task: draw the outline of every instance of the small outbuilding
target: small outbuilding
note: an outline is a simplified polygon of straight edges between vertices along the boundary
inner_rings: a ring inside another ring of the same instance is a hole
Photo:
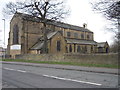
[[[100,53],[109,53],[110,50],[108,49],[110,49],[109,46],[108,42],[107,41],[105,42],[101,42],[97,43],[97,52]]]

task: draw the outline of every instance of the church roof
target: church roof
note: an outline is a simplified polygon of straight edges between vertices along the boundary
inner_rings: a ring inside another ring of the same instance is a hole
[[[90,32],[93,33],[93,32],[83,27],[81,27],[69,24],[65,23],[52,20],[47,20],[47,24],[51,25],[55,25],[55,26],[68,29],[80,31]],[[33,21],[37,22],[41,22],[43,21],[39,18],[35,17],[31,15],[20,13],[16,13],[19,15],[25,20]]]
[[[97,47],[104,47],[106,43],[107,42],[99,42],[98,44],[97,42]]]
[[[34,50],[39,50],[43,47],[44,43],[44,40],[43,39],[45,38],[41,37],[40,37],[39,41],[34,45],[33,46],[31,49]],[[52,32],[48,34],[47,33],[47,38],[48,40],[52,38],[54,35],[58,33],[58,31],[54,31],[56,32]]]
[[[70,39],[66,38],[67,43],[70,44],[78,44],[91,45],[97,45],[97,43],[95,41],[89,40],[90,41],[86,40],[82,40],[74,39]]]
[[[53,32],[52,32],[47,35],[47,38],[50,39],[56,34],[59,32],[57,31]]]
[[[91,40],[87,40],[73,39],[65,38],[66,42],[69,44],[77,44],[90,45],[97,45],[97,42]],[[38,42],[35,43],[37,44],[34,44],[32,48],[29,49],[33,50],[38,50],[42,49],[42,48],[44,44],[44,38],[42,37],[40,37]],[[50,42],[48,40],[49,40],[55,36],[59,31],[55,31],[55,32],[48,33],[47,35],[47,39],[48,39],[47,42]]]
[[[60,31],[54,31],[56,32],[51,32],[47,34],[47,38],[48,40],[52,38],[53,36],[59,32]],[[38,39],[40,40],[44,40],[44,37],[42,36]]]
[[[43,41],[40,41],[36,43],[31,49],[34,50],[39,50],[43,47],[44,43]]]

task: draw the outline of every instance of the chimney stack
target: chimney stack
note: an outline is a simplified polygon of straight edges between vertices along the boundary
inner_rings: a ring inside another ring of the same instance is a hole
[[[85,23],[84,22],[83,26],[86,30],[87,27],[87,24]]]

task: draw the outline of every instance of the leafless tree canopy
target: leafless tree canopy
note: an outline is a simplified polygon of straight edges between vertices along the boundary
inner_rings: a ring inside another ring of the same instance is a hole
[[[93,7],[93,10],[97,12],[102,13],[108,20],[112,21],[111,24],[117,27],[117,28],[109,27],[109,29],[113,31],[116,35],[117,38],[118,36],[118,29],[117,30],[118,27],[118,23],[119,25],[118,21],[120,18],[120,1],[118,0],[96,0],[96,1],[91,3]]]
[[[44,43],[43,47],[44,46],[42,51],[44,52],[42,53],[47,53],[47,33],[46,24],[48,19],[51,20],[58,20],[56,21],[63,20],[67,15],[68,17],[69,11],[70,10],[66,9],[66,8],[64,4],[66,4],[61,0],[25,0],[25,2],[18,2],[12,3],[14,2],[9,2],[3,10],[3,12],[7,14],[7,15],[11,15],[17,12],[25,13],[31,15],[32,15],[41,19],[43,22],[44,28],[43,26],[44,36]]]
[[[69,15],[70,12],[69,9],[68,10],[65,6],[65,2],[61,0],[48,0],[48,2],[47,2],[44,0],[37,0],[40,2],[36,2],[36,0],[27,0],[27,1],[25,0],[25,2],[17,2],[13,3],[15,2],[9,2],[8,5],[7,3],[5,8],[3,8],[3,12],[8,15],[12,15],[17,12],[20,12],[32,15],[37,17],[49,19],[56,20],[62,20],[68,15]]]
[[[112,29],[113,33],[115,33],[114,43],[113,47],[114,45],[114,50],[112,51],[116,50],[117,52],[118,47],[118,45],[120,50],[120,45],[117,44],[120,44],[120,23],[118,22],[120,19],[120,0],[96,0],[96,1],[91,3],[93,7],[93,10],[103,14],[108,20],[112,21],[112,25],[116,26],[116,28],[111,27],[113,26],[109,27],[110,32]]]
[[[94,3],[92,3],[93,7],[94,10],[100,12],[102,12],[105,16],[107,19],[111,20],[115,20],[120,18],[120,1],[118,0],[98,0]]]

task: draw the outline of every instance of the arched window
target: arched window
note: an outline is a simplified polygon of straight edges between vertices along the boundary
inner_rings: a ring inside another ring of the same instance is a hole
[[[61,51],[61,42],[59,41],[57,41],[57,51]]]
[[[70,45],[69,48],[69,52],[72,52],[72,45]]]
[[[94,49],[94,46],[91,46],[91,50],[93,53]]]
[[[78,38],[78,33],[74,33],[74,38]]]
[[[66,45],[66,53],[68,53],[68,47]]]
[[[71,37],[71,32],[67,32],[67,37]]]
[[[80,46],[77,46],[77,52],[80,52],[81,50]]]
[[[81,39],[84,39],[84,34],[81,34]]]
[[[18,25],[14,25],[13,30],[13,44],[18,44],[19,42],[19,30]]]
[[[87,46],[85,46],[85,53],[87,53]]]
[[[90,36],[88,34],[87,37],[88,41],[90,38]]]

